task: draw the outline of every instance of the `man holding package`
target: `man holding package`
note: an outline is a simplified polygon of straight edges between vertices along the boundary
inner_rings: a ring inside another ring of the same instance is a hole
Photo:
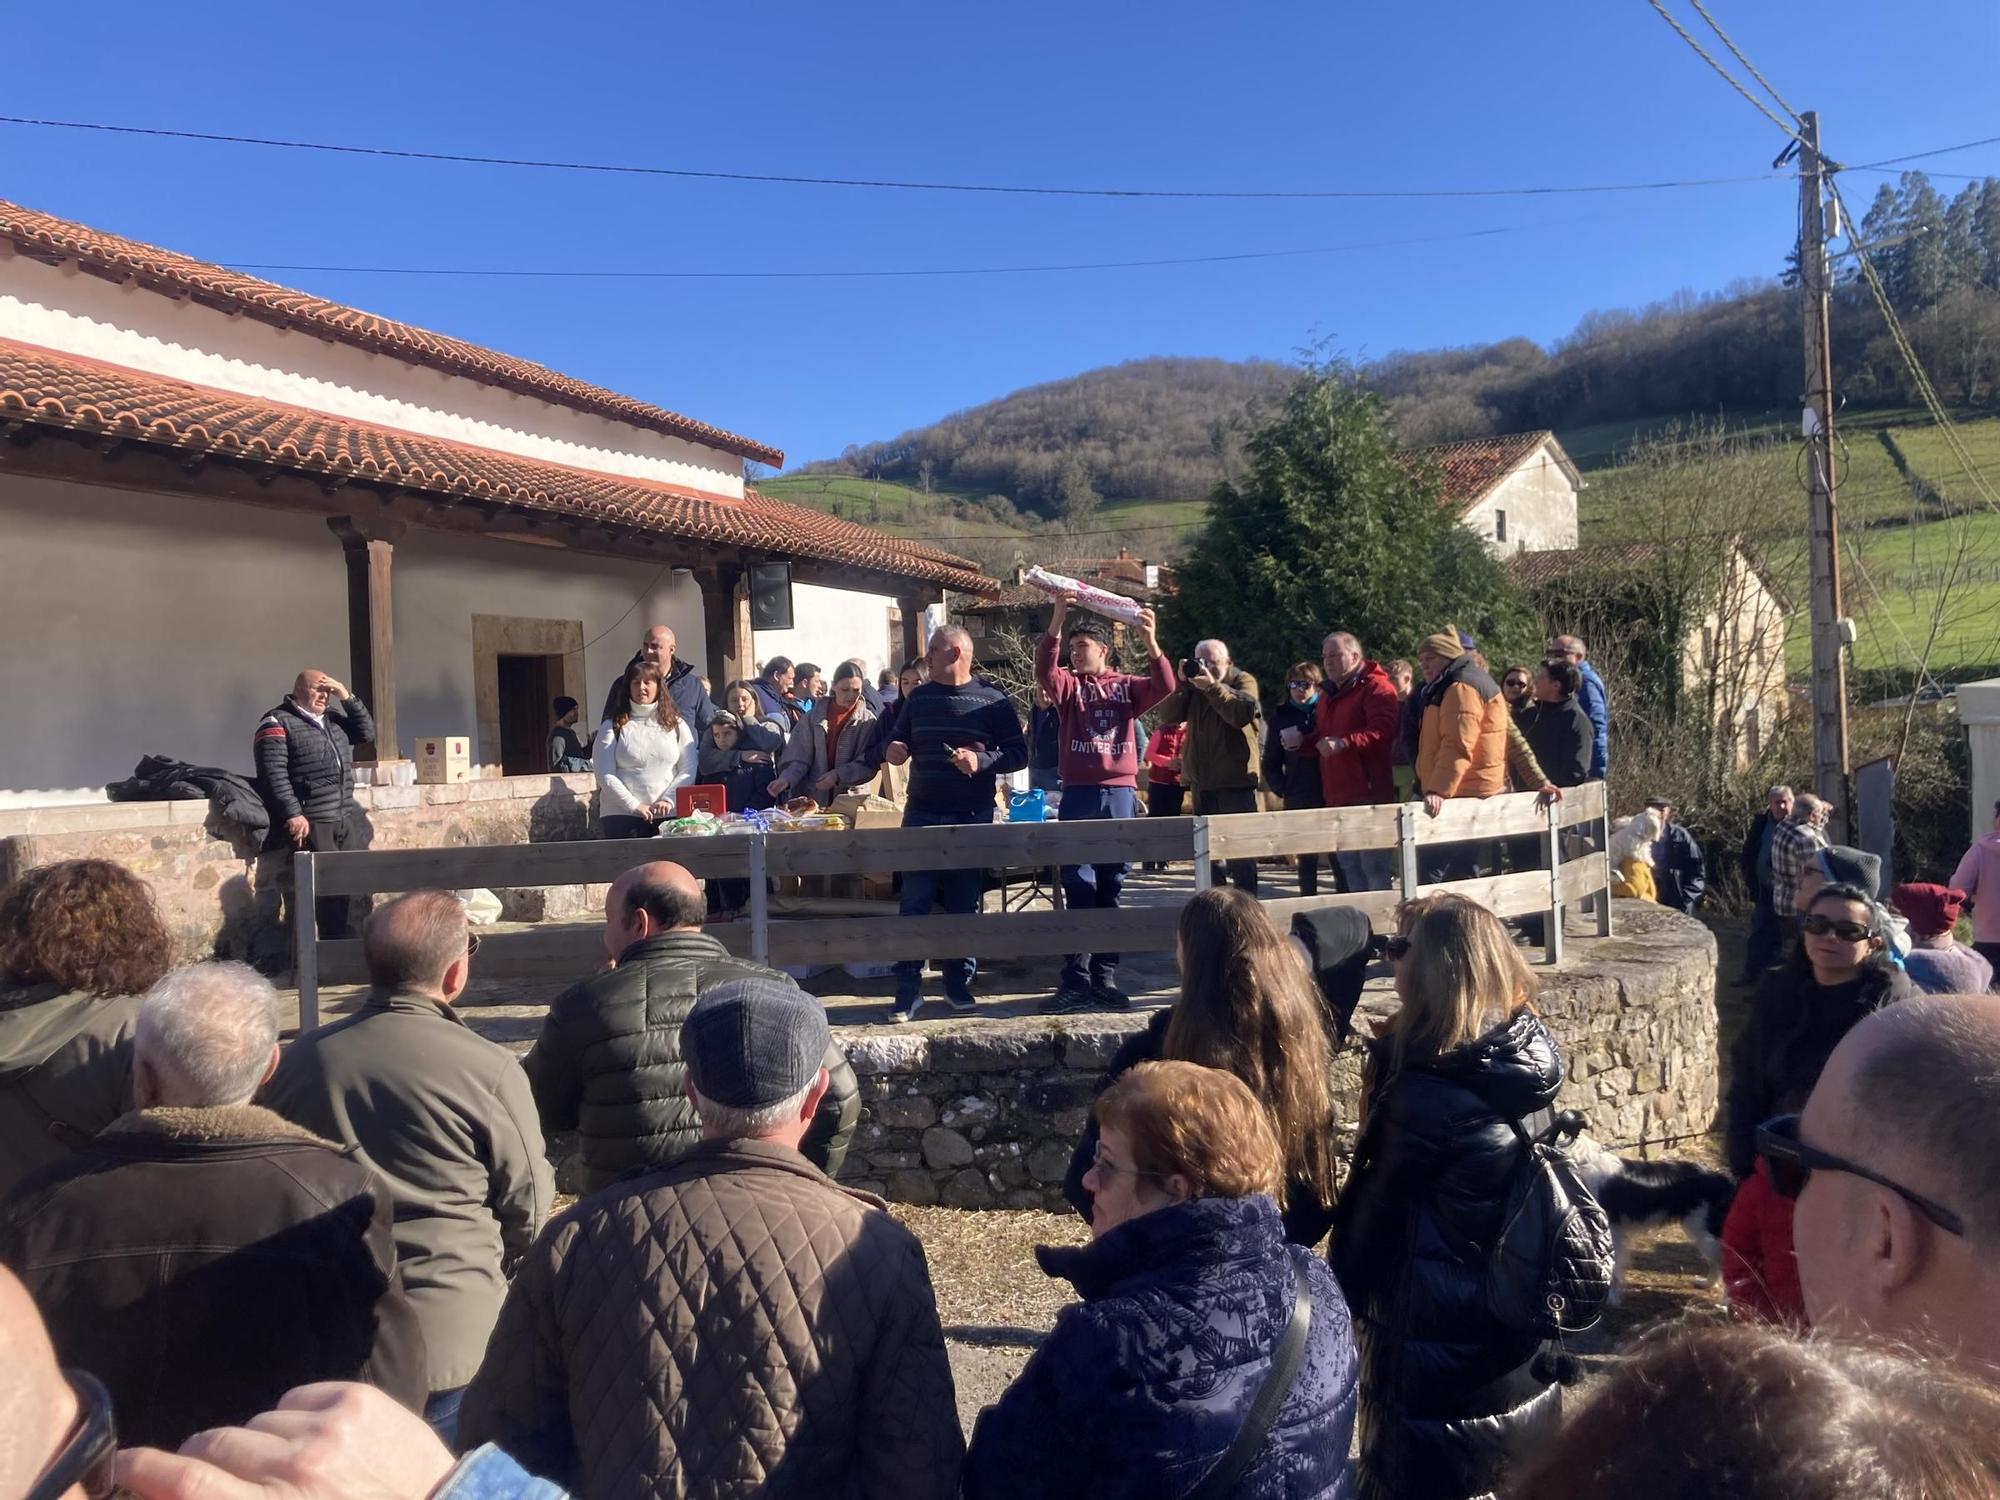
[[[1059,821],[1139,817],[1136,783],[1138,764],[1136,729],[1138,717],[1176,690],[1176,674],[1158,647],[1153,611],[1141,608],[1133,621],[1150,669],[1145,677],[1108,670],[1109,646],[1103,625],[1084,619],[1065,632],[1068,608],[1076,596],[1069,590],[1056,596],[1049,626],[1037,646],[1036,679],[1056,714],[1061,791]],[[1117,953],[1067,955],[1056,995],[1042,1007],[1045,1013],[1079,1011],[1097,1007],[1126,1011],[1132,1002],[1116,988]],[[1068,908],[1075,911],[1116,908],[1128,868],[1125,863],[1065,866],[1060,873]],[[1070,669],[1058,665],[1058,650],[1067,642]]]

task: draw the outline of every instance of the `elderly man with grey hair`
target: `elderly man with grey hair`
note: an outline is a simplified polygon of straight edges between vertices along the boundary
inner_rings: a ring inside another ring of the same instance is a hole
[[[1177,688],[1163,700],[1158,713],[1161,725],[1186,724],[1180,776],[1193,795],[1193,814],[1200,816],[1257,812],[1263,718],[1256,678],[1234,665],[1226,642],[1204,639],[1181,667]],[[1254,895],[1259,888],[1256,861],[1248,859],[1227,861],[1226,878]]]
[[[359,1009],[294,1041],[266,1090],[265,1101],[293,1122],[351,1146],[381,1175],[393,1200],[399,1267],[425,1338],[430,1396],[425,1412],[449,1443],[463,1389],[477,1368],[512,1273],[553,1205],[553,1177],[527,1075],[511,1051],[472,1032],[452,1011],[469,978],[473,945],[463,905],[448,891],[420,890],[378,906],[363,927],[363,953],[373,987]]]
[[[240,963],[207,963],[169,973],[145,996],[136,1017],[132,1109],[72,1157],[23,1181],[0,1211],[0,1258],[17,1272],[44,1312],[61,1364],[91,1370],[111,1392],[122,1439],[172,1447],[203,1428],[245,1420],[300,1383],[339,1379],[368,1381],[416,1408],[426,1395],[422,1340],[397,1272],[390,1197],[355,1151],[325,1141],[250,1101],[278,1064],[276,996],[268,981]]]
[[[554,1219],[519,1271],[463,1410],[462,1447],[493,1442],[532,1472],[593,1500],[650,1500],[659,1495],[946,1500],[957,1495],[963,1444],[940,1322],[920,1243],[870,1195],[838,1186],[799,1153],[827,1084],[828,1025],[821,1002],[775,975],[736,978],[705,991],[683,1021],[679,1043],[704,1141],[670,1165],[624,1179]]]

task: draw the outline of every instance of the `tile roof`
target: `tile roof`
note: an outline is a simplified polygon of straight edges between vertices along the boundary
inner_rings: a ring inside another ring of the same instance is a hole
[[[1443,500],[1463,513],[1478,503],[1495,485],[1546,442],[1552,444],[1557,462],[1563,467],[1573,482],[1581,485],[1580,476],[1550,430],[1546,429],[1463,441],[1413,450],[1416,455],[1437,461],[1443,477]]]
[[[853,566],[985,596],[998,588],[972,561],[747,490],[741,499],[645,480],[575,469],[192,384],[16,342],[0,339],[0,426],[12,422],[81,432],[399,488],[424,495],[498,502],[517,509],[618,525],[675,537]]]
[[[116,282],[127,282],[282,327],[306,331],[323,338],[692,441],[776,466],[784,464],[780,450],[496,351],[287,288],[248,275],[0,200],[0,242],[50,263],[71,259],[82,269]]]
[[[1561,549],[1517,553],[1505,559],[1504,566],[1515,583],[1532,589],[1562,584],[1580,569],[1601,575],[1636,572],[1658,566],[1666,551],[1666,544],[1658,542],[1630,541]],[[1753,547],[1740,540],[1717,538],[1712,540],[1729,540],[1784,611],[1792,608],[1789,597]]]

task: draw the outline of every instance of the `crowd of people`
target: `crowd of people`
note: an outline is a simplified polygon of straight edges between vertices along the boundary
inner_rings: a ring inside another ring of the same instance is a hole
[[[674,1495],[1338,1497],[1973,1496],[2000,1492],[2000,1000],[1984,993],[2000,950],[2000,816],[1946,884],[1882,889],[1879,860],[1827,842],[1820,800],[1776,787],[1742,854],[1759,909],[1744,976],[1758,987],[1731,1059],[1721,1125],[1735,1192],[1722,1233],[1732,1327],[1662,1330],[1566,1412],[1565,1306],[1595,1306],[1611,1276],[1557,1175],[1568,1067],[1513,931],[1459,893],[1406,899],[1384,934],[1352,907],[1270,921],[1252,864],[1184,903],[1178,929],[1179,994],[1118,1052],[1087,1115],[1064,1190],[1092,1237],[1037,1258],[1076,1298],[967,1436],[922,1245],[873,1197],[837,1184],[865,1094],[816,999],[707,935],[711,894],[672,862],[637,864],[605,896],[602,967],[554,997],[524,1058],[472,1031],[457,1014],[479,943],[453,893],[418,889],[377,905],[360,930],[370,990],[349,1012],[284,1044],[271,983],[233,962],[181,964],[145,882],[103,859],[34,867],[0,892],[0,1330],[0,1497],[172,1500],[519,1500]],[[1102,626],[1061,603],[1034,663],[1055,737],[1059,818],[1135,818],[1143,767],[1150,810],[1249,811],[1265,785],[1293,807],[1421,799],[1428,808],[1513,787],[1555,797],[1604,770],[1604,688],[1569,637],[1538,668],[1494,674],[1455,628],[1425,639],[1412,670],[1335,631],[1270,709],[1220,640],[1171,662],[1141,613],[1138,673],[1116,667]],[[950,628],[885,692],[859,666],[777,662],[713,700],[658,626],[612,692],[591,749],[610,831],[640,836],[662,821],[683,771],[765,798],[831,799],[890,765],[906,769],[905,825],[950,829],[991,820],[998,778],[1029,763],[1021,718]],[[258,729],[258,758],[298,807],[279,827],[297,847],[354,847],[350,762],[368,713],[339,682],[309,671]],[[1702,900],[1700,849],[1661,802],[1621,830],[1613,851],[1674,905]],[[1068,957],[1051,1009],[1126,1008],[1113,953]],[[905,874],[903,912],[976,908],[978,871]],[[1127,870],[1099,864],[1062,873],[1073,905],[1114,906]],[[557,1213],[549,1136],[573,1132],[583,1197]],[[1444,848],[1436,869],[1450,875],[1534,857],[1485,844]],[[1385,962],[1397,1004],[1385,1021],[1356,1025],[1363,980]],[[1324,870],[1346,890],[1390,884],[1369,856],[1334,851]],[[1359,1117],[1338,1118],[1335,1055],[1361,1049]],[[972,958],[942,964],[947,1004],[974,1007]],[[918,1014],[922,969],[897,970],[897,1017]],[[559,705],[551,749],[578,749],[574,702]],[[1951,936],[1970,903],[1975,944]]]
[[[1514,937],[1486,908],[1449,892],[1406,901],[1383,936],[1351,907],[1302,913],[1282,932],[1240,886],[1197,892],[1179,917],[1180,993],[1117,1056],[1090,1112],[1066,1189],[1092,1239],[1038,1258],[1077,1298],[966,1437],[922,1246],[873,1197],[837,1185],[862,1093],[816,999],[715,943],[699,883],[671,862],[637,865],[605,897],[605,967],[558,995],[523,1061],[456,1016],[479,946],[456,896],[418,890],[378,905],[361,929],[371,991],[351,1012],[281,1046],[277,995],[261,975],[226,961],[180,966],[146,885],[113,863],[82,860],[32,869],[0,893],[0,1313],[14,1358],[0,1374],[0,1422],[21,1495],[105,1497],[114,1480],[142,1500],[717,1495],[1334,1497],[1989,1494],[2000,1479],[1994,1392],[2000,1328],[2000,999],[1917,996],[1887,961],[1886,912],[1860,885],[1822,879],[1731,1063],[1727,1155],[1745,1184],[1730,1217],[1740,1328],[1658,1334],[1565,1419],[1566,1360],[1535,1299],[1588,1298],[1610,1269],[1543,1254],[1556,1222],[1522,1174],[1553,1127],[1567,1066]],[[576,1131],[584,1197],[555,1214],[548,1135]],[[1355,1008],[1377,954],[1393,974],[1395,1013],[1357,1036]],[[1351,1042],[1364,1049],[1360,1118],[1336,1118],[1332,1058]],[[1855,1409],[1816,1431],[1812,1402],[1839,1399]],[[1346,1123],[1359,1127],[1344,1180],[1335,1162]]]

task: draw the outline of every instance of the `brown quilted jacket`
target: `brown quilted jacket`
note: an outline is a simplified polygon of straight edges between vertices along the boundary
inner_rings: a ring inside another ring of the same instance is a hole
[[[794,1151],[768,1141],[704,1142],[673,1164],[588,1197],[550,1223],[516,1276],[481,1367],[465,1397],[458,1437],[463,1450],[495,1442],[529,1470],[592,1500],[707,1500],[751,1495],[839,1500],[946,1500],[957,1492],[963,1445],[943,1336],[921,1246],[873,1197],[840,1188]]]

